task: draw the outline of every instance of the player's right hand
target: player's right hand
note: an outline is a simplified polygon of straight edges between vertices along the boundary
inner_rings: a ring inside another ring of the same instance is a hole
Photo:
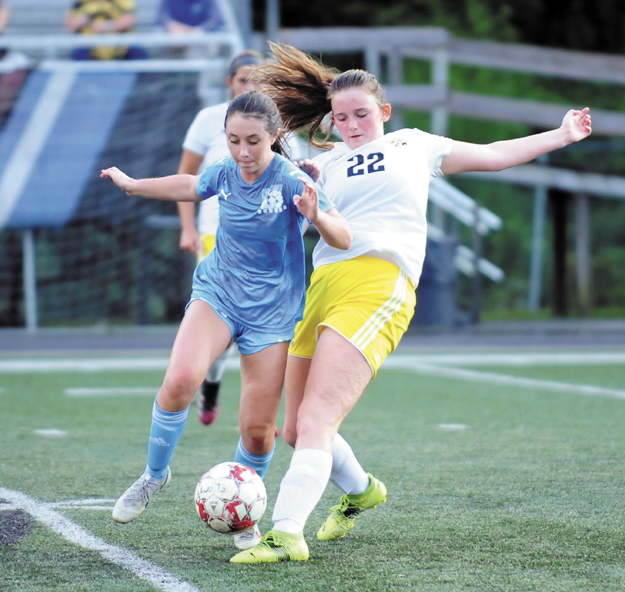
[[[110,168],[101,170],[100,177],[103,178],[107,177],[113,180],[115,184],[129,195],[133,195],[132,194],[131,186],[133,179],[131,178],[116,167],[110,167]]]
[[[181,249],[193,254],[197,254],[200,249],[200,239],[199,234],[195,228],[191,229],[184,229],[181,231],[179,245]]]

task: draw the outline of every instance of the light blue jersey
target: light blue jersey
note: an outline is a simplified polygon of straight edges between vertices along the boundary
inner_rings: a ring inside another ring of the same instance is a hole
[[[302,194],[304,186],[300,179],[312,180],[305,173],[287,159],[277,153],[260,178],[250,185],[243,180],[239,168],[231,157],[224,158],[208,167],[198,180],[196,189],[199,196],[205,199],[218,194],[220,224],[216,234],[216,248],[196,266],[191,301],[201,299],[210,303],[222,318],[227,317],[231,328],[241,326],[272,334],[286,333],[291,335],[295,325],[302,317],[305,292],[305,260],[302,234],[305,218],[293,203],[293,196]],[[325,212],[335,207],[319,189],[319,208]],[[237,329],[232,329],[235,340]]]

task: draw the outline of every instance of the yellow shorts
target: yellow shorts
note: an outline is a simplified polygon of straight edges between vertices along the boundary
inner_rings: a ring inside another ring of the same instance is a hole
[[[214,249],[216,241],[215,235],[209,234],[201,234],[200,236],[201,244],[200,249],[197,254],[197,261],[198,263],[205,257]]]
[[[410,278],[397,266],[384,260],[364,255],[350,260],[322,266],[313,272],[307,294],[303,320],[298,323],[289,351],[291,355],[304,358],[313,358],[318,338],[325,327],[330,327],[343,336],[359,350],[370,364],[373,379],[383,361],[395,349],[406,330],[414,313],[416,302],[416,293]]]

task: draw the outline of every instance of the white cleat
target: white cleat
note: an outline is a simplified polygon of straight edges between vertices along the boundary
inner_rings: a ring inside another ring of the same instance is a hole
[[[152,478],[149,474],[145,473],[128,489],[123,493],[114,506],[112,514],[113,520],[120,523],[127,523],[133,521],[143,513],[149,502],[151,495],[162,491],[168,487],[171,480],[171,472],[168,466],[166,475],[160,479]]]
[[[242,550],[246,550],[254,547],[259,544],[261,538],[261,534],[259,529],[257,525],[255,525],[246,531],[239,533],[234,534],[234,540],[236,548]]]

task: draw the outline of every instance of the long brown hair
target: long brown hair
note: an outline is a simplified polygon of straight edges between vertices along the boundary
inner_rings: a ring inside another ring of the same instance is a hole
[[[331,99],[336,93],[349,88],[362,87],[374,97],[380,106],[386,103],[386,93],[375,76],[363,70],[355,69],[340,73],[336,70],[326,66],[312,57],[291,46],[270,42],[271,60],[258,67],[253,74],[254,78],[262,87],[263,92],[272,98],[280,111],[285,131],[292,133],[308,127],[309,141],[317,147],[326,149],[332,147],[332,143],[328,141],[333,130],[333,123],[322,141],[317,138],[316,134],[322,127],[323,120],[332,110]]]

